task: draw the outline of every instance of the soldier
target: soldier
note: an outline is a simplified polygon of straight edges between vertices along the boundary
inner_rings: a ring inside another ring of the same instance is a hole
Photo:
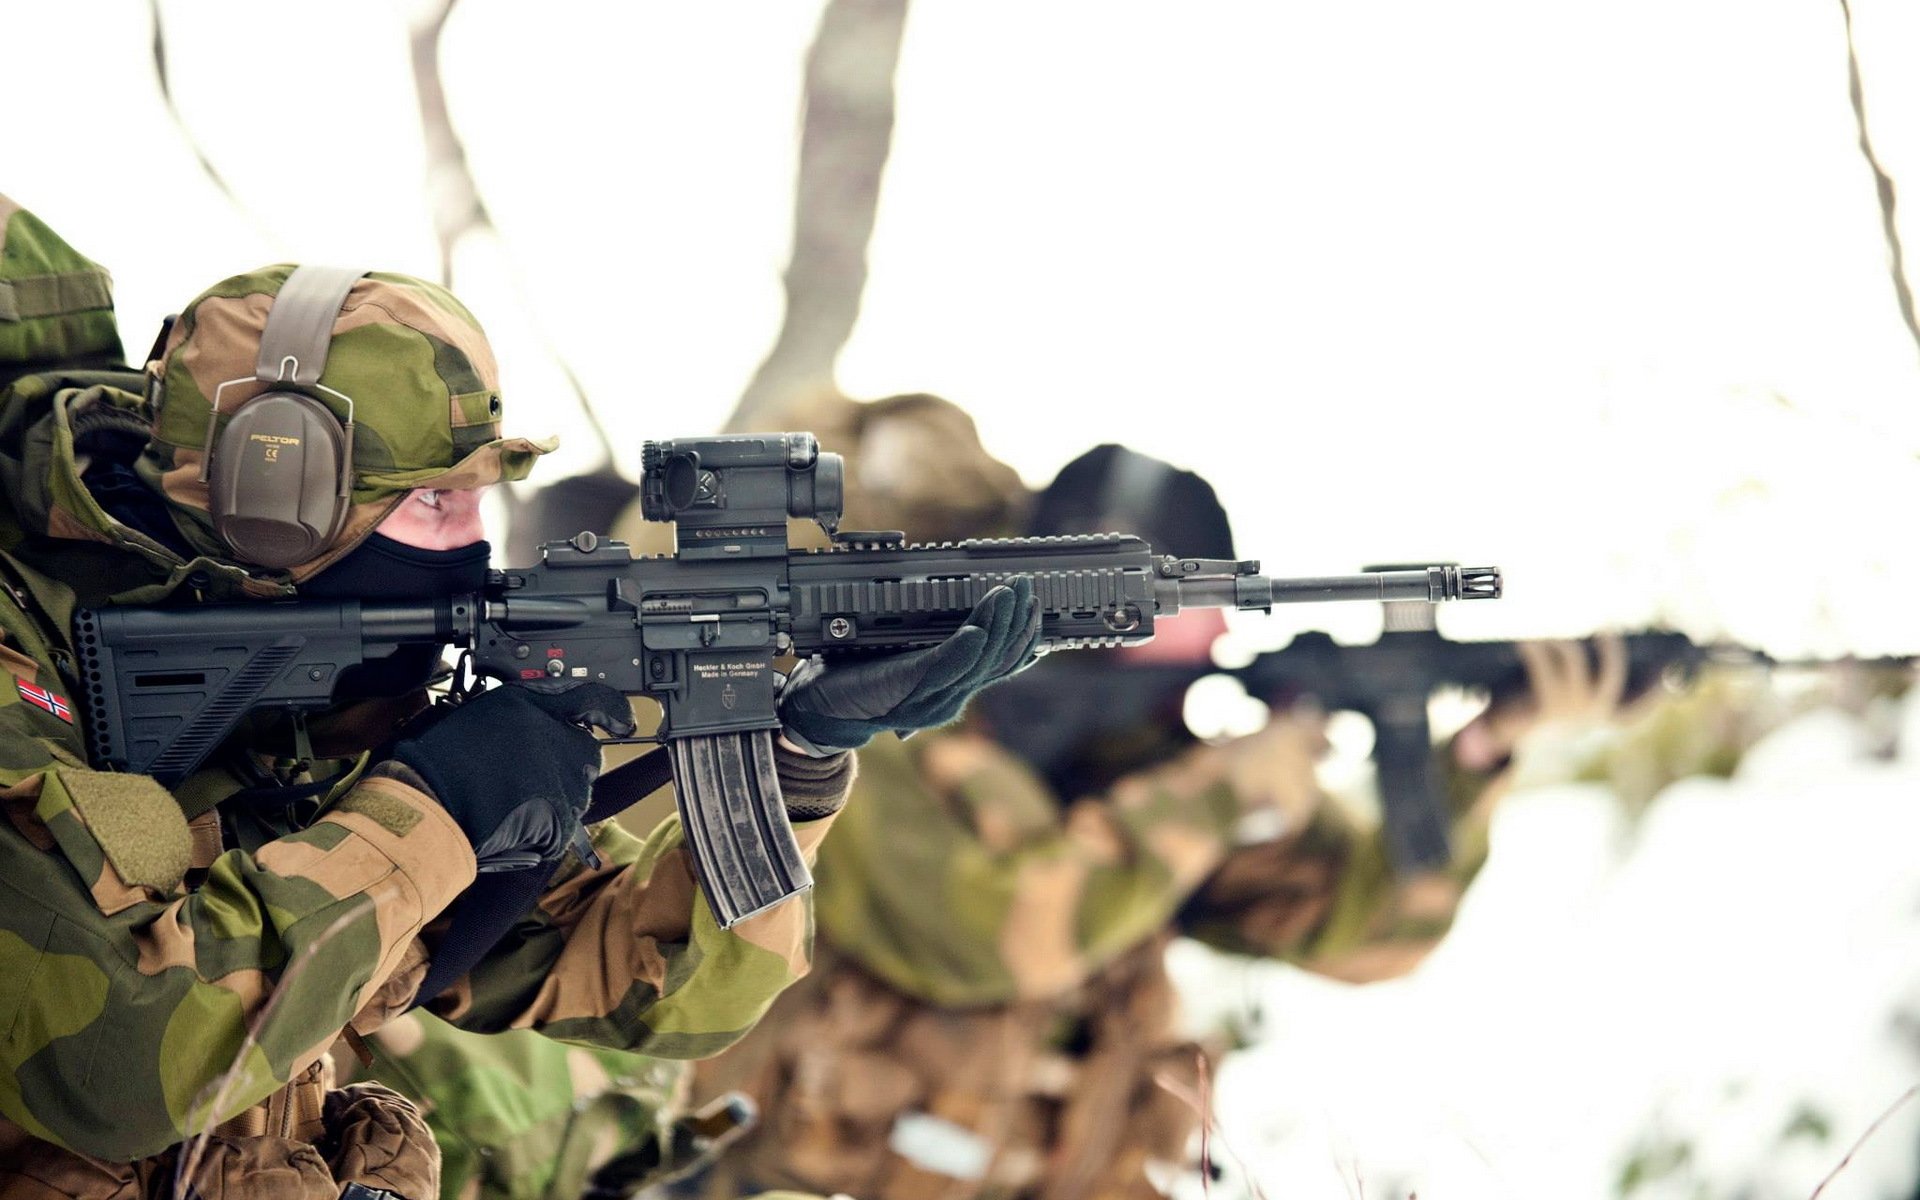
[[[606,823],[591,832],[596,866],[571,849],[601,755],[588,728],[632,729],[626,698],[596,685],[549,698],[510,688],[426,711],[436,654],[404,652],[342,678],[334,708],[312,720],[251,719],[179,787],[87,766],[85,680],[76,677],[69,616],[81,606],[275,600],[306,595],[419,599],[474,590],[488,561],[478,499],[490,483],[522,477],[553,444],[500,436],[501,402],[492,355],[474,317],[443,288],[403,275],[274,266],[220,282],[189,304],[141,373],[121,368],[104,275],[11,201],[0,200],[0,373],[14,376],[0,400],[0,664],[12,678],[0,704],[0,878],[0,1025],[0,1197],[435,1196],[440,1157],[412,1105],[377,1083],[330,1088],[327,1048],[343,1030],[365,1035],[416,1004],[471,1032],[523,1029],[675,1059],[714,1051],[739,1036],[807,965],[811,914],[803,901],[719,930],[702,900],[673,821],[642,840]],[[817,675],[783,695],[779,776],[803,847],[815,849],[838,811],[854,769],[850,755],[818,751],[845,730],[901,723],[934,661],[965,653],[982,681],[1024,662],[1039,628],[1030,594],[998,588],[974,615],[998,634]],[[447,912],[485,863],[529,857],[559,869],[504,940]],[[258,465],[295,447],[310,468],[290,486]],[[431,969],[468,956],[476,961],[442,992],[420,994]]]
[[[684,1193],[723,1197],[775,1185],[844,1192],[874,1200],[1026,1196],[1055,1200],[1159,1195],[1149,1167],[1178,1168],[1198,1121],[1194,1073],[1214,1048],[1186,1044],[1176,1033],[1163,949],[1175,931],[1356,983],[1391,978],[1415,968],[1448,929],[1463,890],[1484,860],[1492,809],[1511,783],[1545,782],[1611,758],[1621,709],[1656,681],[1628,679],[1619,640],[1601,638],[1595,665],[1579,643],[1527,643],[1526,678],[1448,747],[1454,859],[1445,870],[1396,876],[1381,837],[1322,799],[1312,769],[1324,743],[1312,710],[1281,706],[1262,732],[1215,746],[1196,741],[1179,718],[1184,682],[1205,668],[1218,614],[1190,613],[1157,624],[1156,641],[1132,651],[1051,658],[980,699],[963,725],[866,748],[855,803],[822,853],[818,877],[820,939],[815,972],[779,998],[766,1021],[734,1048],[694,1065],[696,1106],[737,1090],[755,1099],[764,1119]],[[1233,558],[1226,516],[1203,479],[1118,447],[1102,447],[1073,463],[1029,506],[1031,533],[1125,529],[1195,557]],[[970,458],[972,442],[941,442],[945,455]],[[899,501],[938,504],[938,492],[920,491]],[[897,465],[882,478],[916,479]]]

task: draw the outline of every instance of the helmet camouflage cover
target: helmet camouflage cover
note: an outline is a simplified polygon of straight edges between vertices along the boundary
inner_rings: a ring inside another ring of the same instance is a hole
[[[501,437],[502,404],[496,365],[484,333],[473,315],[443,287],[403,274],[372,273],[355,282],[334,321],[321,387],[351,398],[353,429],[352,507],[342,532],[320,556],[290,569],[296,582],[314,574],[360,543],[409,490],[419,488],[463,489],[526,476],[538,456],[555,448],[555,440]],[[147,367],[155,376],[156,413],[140,472],[215,550],[207,485],[201,478],[211,419],[223,425],[244,400],[277,385],[254,381],[255,360],[275,297],[295,268],[283,263],[224,280],[195,298],[173,326],[160,359]],[[313,392],[337,417],[347,418],[346,406],[326,391]],[[234,379],[248,381],[226,390],[217,417],[212,406],[217,387]]]
[[[1011,536],[1017,533],[1031,496],[1015,469],[994,457],[982,444],[973,418],[960,405],[931,394],[913,392],[862,403],[827,394],[796,406],[789,415],[788,427],[816,432],[823,448],[844,453],[848,462],[844,529],[900,529],[914,542],[937,542],[979,537]]]

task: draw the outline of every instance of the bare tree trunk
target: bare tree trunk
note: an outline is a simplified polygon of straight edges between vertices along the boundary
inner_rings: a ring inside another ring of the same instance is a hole
[[[797,400],[836,390],[835,363],[856,322],[867,277],[866,259],[894,122],[894,81],[908,0],[829,0],[808,56],[791,259],[785,275],[786,311],[779,337],[745,390],[725,428],[737,432],[779,423],[779,415]]]
[[[1904,324],[1920,350],[1920,318],[1916,318],[1915,303],[1905,272],[1903,248],[1896,222],[1896,202],[1894,184],[1877,157],[1869,133],[1865,108],[1862,78],[1853,33],[1853,19],[1849,0],[1839,0],[1844,22],[1848,59],[1849,97],[1856,122],[1859,147],[1873,174],[1882,221],[1883,233],[1890,255],[1890,271],[1897,301]]]
[[[498,268],[512,282],[515,293],[524,293],[469,166],[466,151],[452,120],[442,81],[440,47],[443,33],[457,0],[438,0],[417,7],[410,28],[412,70],[427,156],[426,181],[440,257],[441,283],[452,287],[456,249],[468,237],[488,238],[499,248]],[[551,481],[534,493],[512,484],[505,489],[510,523],[506,543],[510,562],[531,562],[541,541],[572,534],[582,528],[605,530],[636,495],[634,485],[619,474],[608,433],[589,402],[581,382],[550,337],[538,330],[549,359],[559,370],[597,439],[602,461],[586,474]],[[522,302],[528,322],[538,323],[530,305]]]

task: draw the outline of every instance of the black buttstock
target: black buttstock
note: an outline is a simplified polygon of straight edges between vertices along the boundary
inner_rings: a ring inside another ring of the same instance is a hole
[[[74,642],[83,689],[82,717],[91,761],[96,768],[148,774],[170,788],[189,776],[250,712],[268,707],[310,712],[328,704],[341,672],[365,660],[357,602],[219,605],[188,609],[106,608],[75,613]]]

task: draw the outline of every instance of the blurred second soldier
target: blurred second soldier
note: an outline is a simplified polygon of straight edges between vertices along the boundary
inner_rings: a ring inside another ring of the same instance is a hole
[[[1183,902],[1220,869],[1250,826],[1264,829],[1265,899],[1279,901],[1259,931],[1262,951],[1364,978],[1370,962],[1407,970],[1447,924],[1458,889],[1399,884],[1386,869],[1382,847],[1322,800],[1312,772],[1323,742],[1316,714],[1278,710],[1263,731],[1218,745],[1193,738],[1179,716],[1186,683],[1205,668],[1220,618],[1206,611],[1159,622],[1156,641],[1136,650],[1075,657],[1070,679],[1049,659],[982,698],[966,723],[903,741],[881,738],[863,750],[858,792],[817,869],[819,942],[814,973],[782,996],[754,1036],[696,1069],[696,1103],[736,1090],[754,1097],[764,1117],[705,1181],[714,1197],[781,1185],[886,1200],[983,1196],[1100,1197],[1156,1195],[1147,1164],[1181,1165],[1198,1116],[1187,1099],[1201,1052],[1178,1037],[1162,952]],[[1141,454],[1107,445],[1075,461],[1035,502],[1029,529],[1041,534],[1123,529],[1182,555],[1232,558],[1227,517],[1203,479]],[[895,525],[877,504],[868,519]]]

